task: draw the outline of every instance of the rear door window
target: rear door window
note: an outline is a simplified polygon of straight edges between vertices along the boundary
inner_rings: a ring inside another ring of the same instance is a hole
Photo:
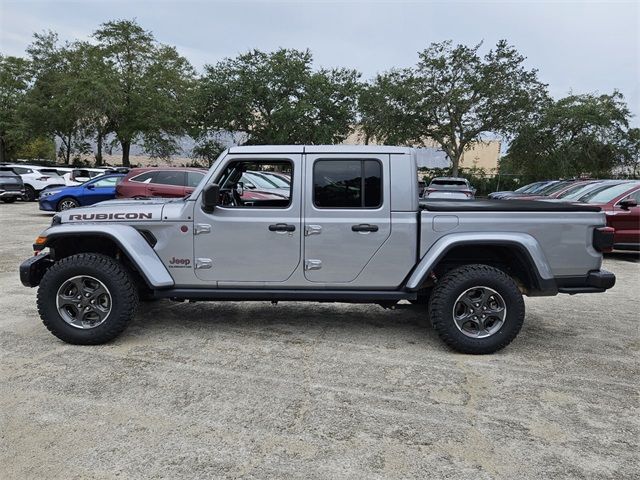
[[[320,160],[315,161],[313,173],[314,182],[313,201],[315,206],[319,208],[376,208],[382,205],[382,164],[376,160]]]
[[[185,186],[185,171],[176,171],[164,170],[162,171],[158,171],[151,183],[175,186]]]
[[[192,187],[194,188],[198,186],[204,176],[204,173],[197,172],[193,172],[189,171],[191,172],[187,172],[187,187]]]

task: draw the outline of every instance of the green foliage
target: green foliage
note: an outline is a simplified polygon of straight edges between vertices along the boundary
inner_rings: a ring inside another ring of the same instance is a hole
[[[51,138],[43,137],[37,137],[21,144],[19,148],[16,151],[16,158],[32,160],[43,160],[54,161],[56,156],[55,143]]]
[[[196,144],[192,151],[192,156],[194,159],[193,166],[203,166],[210,167],[213,163],[226,148],[225,144],[214,138],[207,138],[202,140]]]
[[[95,33],[94,37],[99,43],[98,48],[109,71],[108,101],[104,113],[109,129],[113,131],[123,150],[123,165],[129,165],[129,150],[134,141],[141,140],[152,155],[162,157],[170,156],[177,148],[171,137],[184,134],[186,130],[186,120],[189,109],[188,99],[194,76],[193,69],[187,60],[178,54],[175,48],[157,43],[152,34],[131,20],[105,22]]]
[[[270,53],[255,50],[231,59],[226,59],[213,66],[207,66],[196,96],[195,118],[194,123],[199,136],[206,138],[220,131],[228,131],[237,135],[244,144],[329,144],[343,141],[350,132],[356,116],[355,99],[359,89],[358,79],[359,75],[355,70],[339,69],[312,71],[312,55],[307,51],[281,49]]]
[[[30,85],[31,77],[28,61],[22,58],[0,55],[0,162],[16,158],[16,151],[28,135],[28,131],[23,124],[19,115],[19,110]]]
[[[534,114],[547,95],[546,86],[537,79],[537,70],[526,70],[523,65],[525,58],[505,41],[498,42],[495,48],[482,57],[478,52],[482,44],[471,47],[453,44],[448,41],[434,44],[419,54],[419,61],[415,68],[395,70],[379,75],[363,92],[360,98],[363,128],[366,136],[386,143],[423,145],[430,140],[436,141],[451,160],[453,175],[457,174],[460,158],[469,146],[487,133],[509,135]]]
[[[628,122],[630,114],[622,95],[615,90],[611,95],[571,95],[554,102],[550,100],[540,116],[521,128],[509,148],[507,156],[500,162],[500,172],[525,174],[537,179],[548,178],[565,178],[588,174],[597,178],[609,175],[615,170],[627,166],[637,172],[638,142],[636,129],[628,130]],[[635,169],[633,166],[635,155]]]

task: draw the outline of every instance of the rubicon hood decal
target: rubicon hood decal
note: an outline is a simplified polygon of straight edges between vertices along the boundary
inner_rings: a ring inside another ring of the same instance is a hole
[[[107,220],[136,220],[153,219],[153,212],[118,212],[116,213],[94,213],[72,214],[69,215],[69,221],[84,221]]]

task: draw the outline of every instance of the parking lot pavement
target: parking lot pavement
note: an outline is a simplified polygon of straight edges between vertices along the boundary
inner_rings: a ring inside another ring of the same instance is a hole
[[[129,329],[112,344],[94,347],[70,346],[54,338],[41,324],[35,308],[35,290],[20,286],[17,265],[31,254],[32,241],[51,218],[38,212],[35,204],[0,205],[1,251],[0,272],[0,479],[42,478],[253,478],[348,479],[417,478],[487,479],[492,478],[637,478],[640,427],[638,405],[639,366],[638,289],[640,282],[640,263],[634,254],[613,254],[604,264],[619,277],[616,287],[605,294],[526,299],[527,317],[521,334],[504,352],[476,358],[451,352],[438,340],[420,308],[388,310],[368,305],[296,303],[175,303],[164,301],[144,305]]]

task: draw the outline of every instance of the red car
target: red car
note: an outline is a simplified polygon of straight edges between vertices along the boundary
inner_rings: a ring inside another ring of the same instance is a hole
[[[594,190],[578,200],[600,206],[607,216],[607,225],[615,230],[614,235],[614,249],[640,251],[640,206],[640,181],[630,181]]]
[[[136,168],[131,170],[116,188],[116,198],[168,197],[182,197],[193,192],[208,170],[193,168]]]

